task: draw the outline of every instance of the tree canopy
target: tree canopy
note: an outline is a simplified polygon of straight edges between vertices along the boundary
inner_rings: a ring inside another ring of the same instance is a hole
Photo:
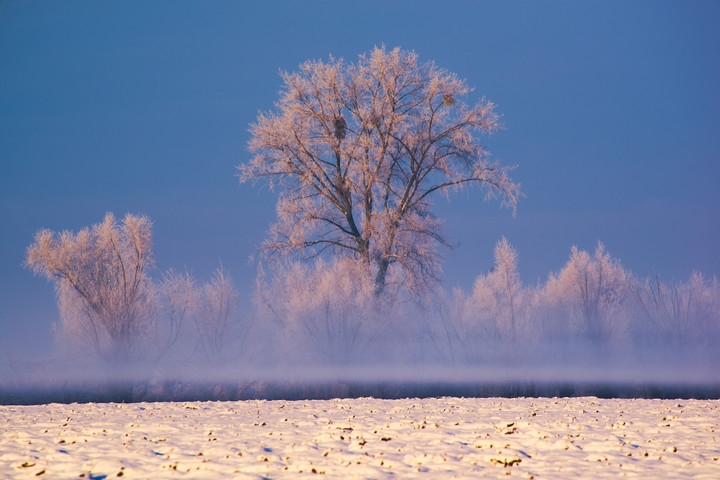
[[[409,291],[423,291],[438,278],[440,267],[438,247],[450,245],[442,233],[442,222],[432,214],[432,197],[475,184],[485,187],[486,197],[500,197],[503,204],[515,209],[521,186],[509,178],[511,167],[492,161],[477,135],[495,133],[501,126],[493,103],[483,98],[472,104],[465,102],[471,91],[463,80],[430,62],[420,63],[415,52],[377,47],[351,64],[331,57],[327,62],[313,60],[303,63],[297,72],[280,74],[284,83],[274,110],[260,114],[250,130],[249,150],[255,155],[237,168],[241,182],[260,179],[280,188],[276,221],[261,249],[267,253],[299,253],[308,259],[326,251],[364,261],[373,268],[377,292],[385,289],[391,270]]]

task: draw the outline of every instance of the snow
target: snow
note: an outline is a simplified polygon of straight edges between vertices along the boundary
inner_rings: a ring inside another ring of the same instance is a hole
[[[0,406],[0,476],[6,478],[193,478],[295,478],[299,476],[331,478],[464,478],[490,477],[545,478],[720,478],[720,400],[599,399],[594,397],[565,398],[442,398],[387,400],[369,398],[299,401],[174,402],[123,404],[55,404],[28,406]]]

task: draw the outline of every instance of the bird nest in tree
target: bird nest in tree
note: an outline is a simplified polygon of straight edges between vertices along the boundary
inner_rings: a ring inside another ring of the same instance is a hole
[[[369,119],[369,123],[372,128],[378,128],[381,123],[381,117],[375,114],[372,114]]]
[[[341,116],[334,119],[334,130],[335,128],[334,134],[337,139],[340,140],[344,139],[346,135],[346,129],[347,123],[345,119]]]

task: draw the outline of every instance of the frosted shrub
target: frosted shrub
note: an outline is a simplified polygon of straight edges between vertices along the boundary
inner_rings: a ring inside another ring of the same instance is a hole
[[[228,353],[228,344],[239,338],[237,329],[240,325],[238,314],[238,295],[232,279],[222,265],[214,274],[211,280],[199,285],[189,273],[180,274],[172,270],[165,273],[159,288],[160,317],[164,320],[158,341],[159,346],[165,345],[165,350],[161,350],[160,358],[176,346],[188,360],[195,354],[200,354],[203,360],[217,361],[221,359],[221,354]]]
[[[303,361],[337,362],[341,363],[354,360],[367,353],[370,338],[381,326],[379,300],[375,295],[374,281],[368,270],[367,265],[361,262],[337,258],[330,261],[317,260],[314,265],[291,263],[277,270],[268,283],[263,279],[259,280],[256,297],[259,313],[273,323],[280,356]]]
[[[237,304],[238,296],[232,279],[221,266],[215,273],[211,281],[204,285],[201,293],[197,312],[194,317],[200,345],[207,355],[212,358],[218,358],[228,340],[227,336],[237,324]]]
[[[625,319],[622,308],[627,295],[630,276],[616,259],[612,258],[606,251],[602,243],[599,243],[593,255],[573,247],[568,261],[560,272],[549,276],[542,293],[542,302],[553,310],[557,321],[562,322],[549,327],[557,333],[563,330],[578,334],[595,343],[608,340],[611,335],[621,336],[625,328]]]
[[[167,320],[162,324],[158,325],[158,350],[157,358],[160,359],[182,340],[183,325],[196,316],[198,312],[201,297],[201,293],[190,273],[180,274],[171,269],[163,274],[162,281],[158,287],[160,311],[159,317]]]
[[[700,272],[694,272],[688,281],[667,283],[661,281],[659,277],[633,281],[631,286],[632,296],[636,309],[636,328],[635,337],[639,343],[659,342],[683,355],[688,354],[684,350],[689,348],[697,354],[700,347],[706,352],[717,351],[716,346],[720,340],[720,285],[715,277],[710,281],[706,280]]]
[[[442,359],[448,358],[454,363],[460,363],[477,364],[484,363],[497,356],[501,335],[491,309],[474,295],[468,295],[457,287],[449,295],[443,292],[438,295],[435,310],[443,330],[434,332],[434,343],[442,353]]]

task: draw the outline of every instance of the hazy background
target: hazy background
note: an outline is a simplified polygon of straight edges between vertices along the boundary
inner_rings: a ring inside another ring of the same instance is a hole
[[[504,234],[518,250],[523,281],[531,285],[564,265],[572,244],[591,251],[600,239],[611,254],[639,276],[657,273],[666,279],[687,279],[694,268],[710,276],[720,272],[720,187],[720,28],[720,3],[715,1],[479,2],[261,2],[127,1],[123,2],[0,0],[0,355],[46,355],[53,346],[52,324],[59,319],[52,285],[22,268],[25,250],[39,228],[76,230],[100,221],[106,211],[142,213],[153,218],[158,271],[186,266],[199,278],[207,278],[221,261],[234,278],[244,306],[249,304],[257,266],[247,263],[275,216],[275,196],[260,188],[237,184],[233,167],[247,159],[247,129],[259,110],[271,109],[280,85],[278,69],[292,70],[307,59],[335,56],[352,60],[377,44],[410,49],[459,75],[497,105],[507,129],[484,141],[497,158],[520,167],[513,174],[526,194],[515,217],[495,203],[482,203],[482,192],[470,190],[437,207],[457,248],[445,256],[445,285],[470,288],[475,277],[492,267],[494,243]]]

